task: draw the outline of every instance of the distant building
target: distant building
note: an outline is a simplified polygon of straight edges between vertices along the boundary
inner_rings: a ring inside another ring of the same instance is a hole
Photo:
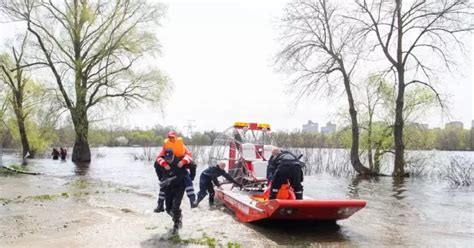
[[[120,145],[126,145],[130,142],[129,141],[126,137],[122,136],[118,137],[114,140]]]
[[[317,133],[319,128],[319,124],[311,121],[312,120],[308,120],[308,122],[307,124],[303,124],[302,132],[315,133]]]
[[[409,122],[411,123],[407,123],[408,128],[409,127],[413,127],[418,129],[427,130],[428,130],[429,127],[428,124],[413,122]]]
[[[336,124],[332,124],[331,122],[327,122],[327,123],[325,127],[321,127],[321,133],[324,134],[330,134],[336,131]]]
[[[462,129],[463,129],[463,123],[459,121],[455,121],[447,123],[446,122],[445,129],[449,128]]]

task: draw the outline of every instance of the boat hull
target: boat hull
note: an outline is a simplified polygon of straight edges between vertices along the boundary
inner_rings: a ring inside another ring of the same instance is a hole
[[[297,200],[283,200],[279,199],[264,201],[254,200],[251,195],[241,192],[225,190],[216,190],[216,197],[225,204],[230,209],[234,212],[239,221],[244,222],[250,222],[267,219],[278,220],[310,220],[333,221],[345,219],[351,216],[366,205],[366,201],[349,199],[339,200],[317,200],[313,199]]]

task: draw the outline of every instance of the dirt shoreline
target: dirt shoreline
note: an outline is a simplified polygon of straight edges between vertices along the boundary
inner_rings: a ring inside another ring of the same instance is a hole
[[[170,229],[172,225],[171,218],[164,213],[158,214],[152,212],[155,202],[155,195],[149,192],[143,192],[139,189],[76,177],[63,178],[59,177],[21,175],[17,176],[0,177],[0,247],[174,247],[178,246],[229,247],[257,247],[272,246],[277,244],[263,238],[256,231],[244,224],[236,225],[236,220],[218,209],[210,211],[206,203],[196,209],[190,210],[188,199],[183,199],[184,224],[179,236],[170,235]],[[225,228],[226,223],[230,223],[231,228]]]

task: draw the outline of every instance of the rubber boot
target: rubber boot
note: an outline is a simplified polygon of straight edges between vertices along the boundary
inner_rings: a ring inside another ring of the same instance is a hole
[[[179,229],[183,228],[182,227],[182,219],[181,210],[177,210],[179,211],[174,212],[173,217],[173,221],[174,223],[172,231],[172,234],[177,234]]]
[[[204,199],[205,195],[199,195],[198,193],[198,198],[196,202],[195,203],[196,208],[203,199]]]
[[[163,199],[159,199],[158,201],[158,205],[157,206],[154,210],[155,214],[156,213],[164,212],[164,201]]]
[[[303,198],[303,192],[301,191],[297,192],[295,192],[295,198],[298,200],[302,200]]]
[[[214,195],[216,194],[212,193],[210,194],[209,195],[209,206],[213,206],[214,204]]]
[[[173,236],[174,235],[178,234],[178,232],[179,228],[175,223],[174,225],[171,232]]]
[[[189,195],[190,203],[190,207],[192,208],[196,208],[198,206],[197,203],[195,194],[191,194],[193,195]]]
[[[280,190],[276,189],[272,189],[274,190],[271,190],[269,196],[269,200],[276,199],[277,197],[278,191]]]

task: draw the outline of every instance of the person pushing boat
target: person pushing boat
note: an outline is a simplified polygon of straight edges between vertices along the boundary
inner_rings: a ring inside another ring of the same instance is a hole
[[[209,167],[202,172],[200,176],[200,189],[198,193],[198,197],[195,205],[197,206],[205,197],[209,192],[209,204],[211,207],[214,203],[214,195],[215,197],[214,185],[220,188],[220,182],[216,179],[220,176],[222,176],[228,180],[241,188],[244,187],[236,181],[224,170],[226,165],[225,162],[220,162],[215,166]]]

